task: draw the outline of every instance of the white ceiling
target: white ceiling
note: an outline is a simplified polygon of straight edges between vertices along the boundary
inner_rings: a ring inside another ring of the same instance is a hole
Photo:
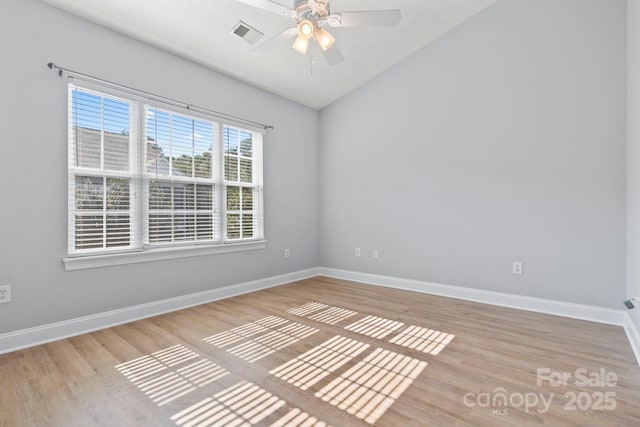
[[[377,10],[400,9],[403,17],[399,25],[393,28],[329,28],[345,59],[340,65],[328,66],[318,47],[311,43],[306,57],[291,49],[292,41],[275,39],[256,48],[230,32],[239,19],[265,34],[258,45],[294,25],[291,19],[232,0],[42,0],[48,3],[92,21],[276,94],[316,109],[321,109],[403,59],[497,1],[493,0],[331,0],[332,13],[363,10]],[[294,0],[276,0],[290,8]],[[312,59],[316,62],[310,74]]]

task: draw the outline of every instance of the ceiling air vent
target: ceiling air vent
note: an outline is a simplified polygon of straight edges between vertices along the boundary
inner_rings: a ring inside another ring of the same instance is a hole
[[[231,33],[236,35],[251,44],[255,44],[264,34],[252,27],[245,23],[241,21],[232,28]]]

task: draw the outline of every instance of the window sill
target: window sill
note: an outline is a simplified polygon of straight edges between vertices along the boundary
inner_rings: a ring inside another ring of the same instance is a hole
[[[171,247],[147,249],[140,252],[134,252],[78,257],[67,257],[63,259],[65,270],[68,271],[104,267],[127,264],[149,262],[191,257],[234,252],[238,252],[262,249],[266,247],[267,240],[238,243],[205,246]]]

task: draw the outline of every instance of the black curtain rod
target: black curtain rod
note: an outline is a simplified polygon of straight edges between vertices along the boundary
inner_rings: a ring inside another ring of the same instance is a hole
[[[132,92],[136,94],[173,104],[177,106],[192,110],[197,110],[217,116],[224,119],[224,118],[239,122],[253,125],[268,130],[274,129],[273,125],[264,124],[239,117],[192,105],[170,98],[141,90],[100,78],[79,72],[59,66],[52,62],[48,62],[47,67],[50,69],[57,72],[61,78],[65,72],[71,77],[76,76],[103,83]]]

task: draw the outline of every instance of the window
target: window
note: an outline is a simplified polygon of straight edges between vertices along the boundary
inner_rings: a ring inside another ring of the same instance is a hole
[[[224,128],[224,163],[226,190],[226,200],[227,238],[232,239],[252,238],[257,225],[253,215],[255,198],[253,182],[254,173],[253,144],[252,134],[243,130],[229,127]]]
[[[132,141],[131,129],[132,117],[136,117],[135,106],[124,100],[104,96],[96,93],[74,89],[72,95],[70,118],[70,185],[73,189],[73,200],[69,214],[70,220],[74,225],[69,234],[70,252],[102,250],[132,246],[132,206],[130,198],[134,175],[131,167]]]
[[[148,243],[165,243],[207,241],[216,240],[218,234],[215,213],[214,195],[216,187],[213,163],[213,155],[217,131],[214,123],[192,118],[155,108],[146,108],[146,141],[145,166],[148,179],[147,189],[148,211],[147,219]]]
[[[69,257],[126,253],[149,252],[157,248],[210,247],[244,243],[263,240],[262,199],[262,134],[258,131],[242,128],[206,115],[173,106],[147,102],[108,89],[80,86],[70,83],[69,89]]]

